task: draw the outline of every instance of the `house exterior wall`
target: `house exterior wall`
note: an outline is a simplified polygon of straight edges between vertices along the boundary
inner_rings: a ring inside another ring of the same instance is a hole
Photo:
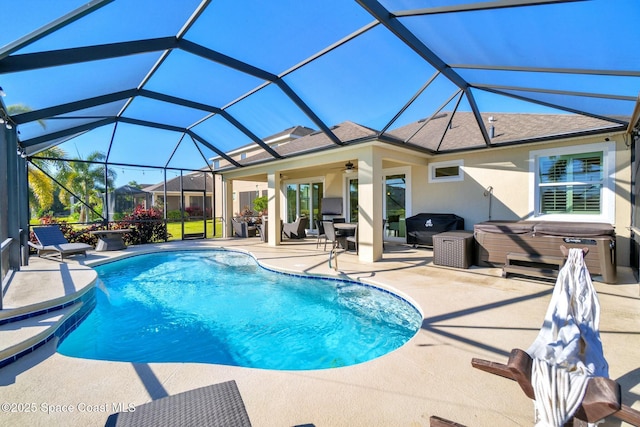
[[[241,204],[241,200],[240,193],[251,192],[256,193],[262,196],[267,190],[267,183],[263,182],[247,181],[235,180],[233,186],[233,192],[232,196],[233,200],[232,208],[234,216],[240,213],[246,207]],[[255,207],[251,206],[248,206],[249,210],[253,211]]]
[[[412,210],[414,214],[422,212],[437,213],[453,213],[465,218],[465,229],[472,230],[474,224],[488,220],[513,220],[526,219],[545,220],[541,216],[534,219],[530,200],[532,196],[533,187],[530,169],[530,151],[585,145],[605,142],[603,136],[587,138],[572,139],[551,144],[531,144],[506,148],[434,157],[429,162],[440,162],[450,160],[463,160],[464,180],[456,182],[428,183],[428,167],[416,166],[412,168],[413,184]],[[622,135],[609,137],[615,144],[615,173],[614,222],[617,238],[617,259],[618,265],[628,266],[631,210],[630,196],[631,154],[624,142]],[[489,196],[485,194],[488,187],[492,187],[491,212],[489,210]],[[572,220],[568,214],[566,220]]]

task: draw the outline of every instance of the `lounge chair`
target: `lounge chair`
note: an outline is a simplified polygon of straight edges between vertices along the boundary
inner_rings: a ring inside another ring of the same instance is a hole
[[[305,217],[298,217],[295,222],[291,223],[283,223],[283,232],[285,236],[291,239],[301,239],[306,237],[305,229],[308,228],[309,219]]]
[[[640,412],[621,403],[620,384],[608,377],[608,364],[605,360],[599,333],[600,306],[584,258],[589,249],[570,248],[561,246],[560,250],[568,259],[559,273],[551,300],[541,329],[536,339],[526,352],[520,349],[513,349],[506,365],[474,358],[471,366],[484,371],[517,381],[525,395],[534,401],[536,425],[575,425],[596,424],[606,417],[612,416],[636,426],[640,425]],[[581,422],[576,424],[574,418]]]
[[[162,398],[137,406],[135,410],[127,411],[127,407],[122,408],[126,411],[110,414],[104,427],[131,427],[188,426],[220,426],[251,427],[251,423],[235,381],[225,382],[191,390]]]
[[[62,233],[58,226],[52,225],[53,226],[33,227],[32,230],[38,242],[36,243],[29,241],[28,244],[37,250],[38,256],[63,261],[65,257],[77,254],[83,254],[86,258],[86,251],[93,248],[92,246],[84,243],[69,243]]]

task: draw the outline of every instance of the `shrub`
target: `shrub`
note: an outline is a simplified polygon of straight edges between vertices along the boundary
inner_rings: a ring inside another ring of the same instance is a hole
[[[123,235],[123,239],[126,244],[142,244],[154,242],[166,241],[170,236],[165,223],[163,219],[162,212],[154,208],[148,209],[144,209],[139,206],[129,215],[125,216],[121,222],[113,224],[113,229],[123,229],[130,228],[131,232]],[[63,221],[59,221],[51,215],[47,215],[39,219],[42,225],[48,225],[57,224],[65,237],[70,243],[86,243],[95,247],[99,239],[94,235],[89,233],[92,231],[107,229],[104,224],[94,224],[81,228],[75,228]],[[29,238],[34,243],[38,241],[32,231]]]
[[[185,209],[185,213],[187,213],[189,217],[195,216],[198,217],[202,217],[203,213],[203,211],[201,207],[197,206],[190,206],[186,208]]]
[[[266,196],[262,196],[255,198],[253,201],[253,206],[255,211],[260,212],[264,214],[266,214],[268,207],[268,197]]]
[[[166,223],[164,222],[162,212],[154,208],[146,209],[139,206],[129,215],[125,216],[122,222],[118,223],[114,228],[118,229],[127,228],[131,229],[131,232],[123,235],[124,242],[129,245],[134,244],[142,244],[154,242],[166,241],[170,236],[167,230]]]
[[[168,220],[177,221],[181,220],[181,211],[179,210],[174,210],[167,212],[167,218]],[[187,212],[185,212],[184,215],[185,218],[189,218],[187,217],[189,216]]]

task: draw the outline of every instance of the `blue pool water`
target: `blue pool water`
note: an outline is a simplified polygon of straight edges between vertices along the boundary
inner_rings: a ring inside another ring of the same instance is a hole
[[[86,318],[58,347],[59,352],[67,356],[104,360],[146,363],[161,362],[199,362],[284,370],[320,369],[352,365],[373,359],[400,347],[415,335],[421,324],[421,314],[403,299],[374,287],[344,281],[287,275],[262,268],[247,254],[224,250],[158,253],[136,256],[97,267],[98,275],[104,285],[96,294],[96,306]]]

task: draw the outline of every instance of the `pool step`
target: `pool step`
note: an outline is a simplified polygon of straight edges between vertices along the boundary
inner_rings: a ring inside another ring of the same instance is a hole
[[[0,348],[0,368],[12,363],[21,357],[32,352],[39,347],[59,335],[59,331],[68,319],[80,310],[83,304],[79,303],[50,312],[25,318],[25,316],[17,317],[15,321],[8,320],[0,326],[0,342],[2,345]]]
[[[3,310],[0,314],[0,368],[14,362],[21,357],[32,352],[44,344],[55,338],[63,338],[76,327],[95,305],[95,288],[89,288],[73,295],[74,299],[65,298],[65,302],[60,304],[59,300],[51,300],[48,308],[45,303],[35,305],[18,309]]]

